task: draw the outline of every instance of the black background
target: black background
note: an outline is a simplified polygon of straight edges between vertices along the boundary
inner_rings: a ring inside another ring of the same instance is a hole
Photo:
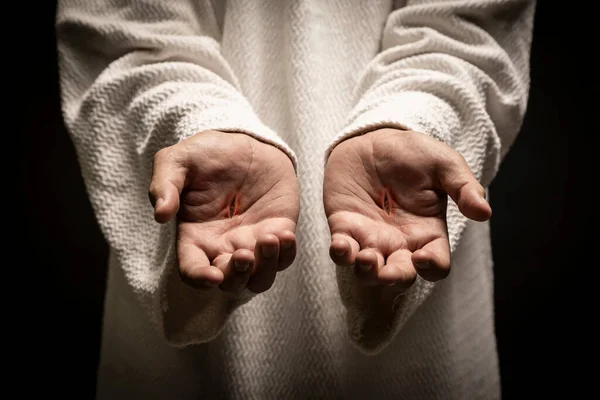
[[[583,43],[591,37],[594,26],[583,22],[587,12],[579,6],[571,10],[564,1],[538,1],[533,41],[530,102],[523,129],[504,162],[490,190],[493,211],[492,232],[496,282],[496,323],[504,399],[553,397],[568,392],[572,397],[581,386],[580,361],[569,361],[585,325],[575,314],[570,289],[582,276],[573,273],[586,266],[575,260],[581,249],[578,232],[584,230],[581,215],[590,201],[581,201],[582,187],[590,184],[573,161],[581,159],[584,146],[592,147],[596,130],[586,126],[583,93],[588,93],[595,82],[585,74],[587,59],[581,54],[593,54],[592,47]],[[44,287],[34,296],[35,308],[30,308],[18,318],[22,323],[16,333],[28,333],[24,346],[34,350],[20,358],[30,368],[19,372],[20,377],[26,376],[30,390],[40,389],[47,395],[82,399],[93,398],[100,336],[107,249],[88,202],[73,148],[62,122],[59,101],[54,29],[54,1],[37,4],[34,14],[28,13],[29,32],[37,39],[21,46],[27,58],[21,65],[30,69],[25,75],[29,89],[22,104],[27,114],[21,127],[26,143],[26,153],[18,170],[26,176],[18,183],[25,209],[18,223],[17,243],[26,244],[18,254],[27,261],[25,271]]]

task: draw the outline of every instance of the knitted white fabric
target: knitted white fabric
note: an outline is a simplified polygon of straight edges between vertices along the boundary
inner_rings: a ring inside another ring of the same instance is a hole
[[[529,83],[529,58],[534,2],[525,0],[421,0],[393,2],[389,0],[197,0],[59,1],[57,30],[64,118],[76,148],[93,209],[111,249],[98,388],[98,399],[185,399],[212,398],[300,399],[309,398],[492,399],[500,396],[493,320],[492,269],[488,224],[467,222],[451,201],[447,210],[454,269],[447,279],[435,285],[419,279],[388,322],[371,318],[370,304],[361,304],[354,295],[355,283],[348,269],[336,268],[328,258],[329,234],[322,204],[323,160],[338,142],[382,126],[397,126],[430,134],[461,152],[482,184],[488,186],[520,127],[525,112]],[[154,153],[162,148],[207,129],[244,132],[285,151],[296,165],[301,191],[301,213],[297,231],[299,250],[295,264],[278,276],[272,289],[257,296],[195,291],[181,283],[175,265],[175,224],[157,225],[147,195]]]

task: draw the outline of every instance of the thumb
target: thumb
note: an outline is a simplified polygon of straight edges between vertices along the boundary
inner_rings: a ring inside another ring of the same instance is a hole
[[[184,186],[186,174],[186,168],[176,159],[173,148],[166,148],[157,152],[154,158],[152,179],[149,190],[149,197],[151,202],[154,207],[154,217],[157,222],[161,223],[165,223],[173,219],[179,210],[180,200],[180,195]]]
[[[491,206],[486,200],[486,192],[483,186],[478,182],[464,158],[459,153],[451,162],[447,160],[439,169],[438,177],[443,190],[454,200],[462,214],[470,219],[478,221],[485,221],[490,219],[492,214]]]

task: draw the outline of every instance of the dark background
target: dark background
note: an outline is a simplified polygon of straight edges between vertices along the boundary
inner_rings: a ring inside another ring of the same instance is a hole
[[[582,229],[574,193],[581,193],[582,169],[574,166],[575,156],[585,145],[591,146],[581,96],[593,83],[579,67],[585,60],[571,56],[595,27],[582,22],[587,12],[580,7],[572,11],[561,2],[540,0],[536,14],[532,55],[532,82],[529,106],[522,132],[507,157],[490,190],[493,210],[492,233],[496,282],[496,323],[504,399],[543,398],[568,393],[573,397],[580,386],[579,362],[566,364],[583,326],[573,314],[569,291],[573,281],[572,271],[582,266],[572,259],[580,248],[575,233]],[[107,249],[88,202],[73,148],[62,122],[60,112],[54,30],[54,2],[46,1],[36,5],[36,12],[29,20],[37,38],[22,65],[34,69],[25,75],[32,89],[26,93],[24,136],[27,144],[24,163],[19,170],[26,176],[19,182],[25,211],[19,221],[27,246],[20,254],[35,267],[27,270],[43,287],[35,309],[21,315],[25,329],[33,337],[24,345],[33,348],[33,354],[25,356],[24,361],[33,368],[23,373],[30,378],[29,390],[41,389],[46,395],[82,399],[93,398],[100,337]]]

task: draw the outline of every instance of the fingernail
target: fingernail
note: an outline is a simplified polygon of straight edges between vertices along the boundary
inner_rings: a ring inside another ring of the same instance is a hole
[[[333,253],[337,256],[342,256],[347,252],[344,250],[334,250]]]
[[[366,272],[370,270],[371,268],[371,264],[369,264],[359,263],[359,267],[362,271]]]
[[[292,247],[292,242],[283,242],[281,245],[282,248],[284,249],[288,249]]]
[[[234,263],[234,268],[239,272],[244,272],[248,270],[250,266],[250,263],[242,261],[237,261],[237,259]]]
[[[262,254],[267,258],[271,258],[275,256],[277,253],[277,248],[276,246],[268,245],[267,246],[263,246],[262,250]]]

